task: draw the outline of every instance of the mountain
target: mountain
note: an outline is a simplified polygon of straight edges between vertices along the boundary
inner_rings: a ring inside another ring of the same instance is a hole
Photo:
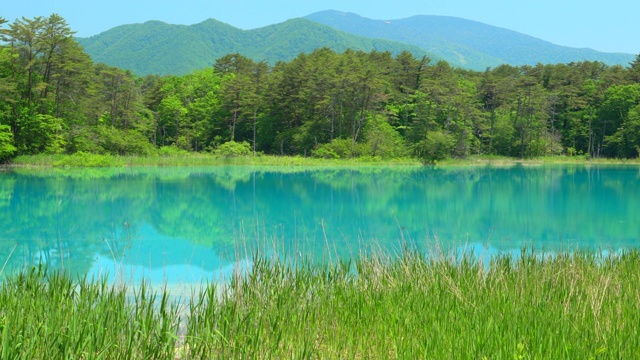
[[[309,53],[318,48],[327,47],[337,52],[342,52],[347,49],[366,51],[389,51],[395,54],[405,50],[409,51],[417,57],[428,56],[434,61],[445,60],[451,65],[480,71],[503,64],[520,65],[534,65],[538,63],[565,63],[589,60],[602,62],[609,65],[627,65],[636,58],[631,54],[599,52],[591,49],[581,49],[561,46],[523,34],[473,21],[453,17],[437,16],[418,16],[397,20],[372,20],[355,14],[330,10],[252,30],[242,30],[213,19],[189,26],[168,24],[160,21],[151,21],[141,24],[122,25],[88,38],[77,39],[94,61],[130,70],[137,75],[156,74],[184,74],[212,65],[216,59],[231,53],[239,53],[256,61],[264,60],[271,64],[281,61],[289,61],[302,52]]]
[[[418,57],[427,56],[438,59],[439,57],[413,45],[388,40],[368,38],[347,33],[308,19],[299,18],[253,30],[242,30],[212,19],[190,26],[169,24],[158,21],[151,21],[140,24],[122,25],[88,38],[77,39],[94,61],[130,70],[137,75],[156,74],[162,75],[171,74],[179,75],[210,66],[219,58],[231,53],[239,53],[256,61],[264,60],[271,64],[280,61],[290,61],[301,52],[309,53],[318,48],[327,47],[337,52],[342,52],[348,49],[359,50],[369,52],[373,50],[388,51],[396,54],[406,50]]]
[[[584,48],[574,48],[561,46],[530,36],[509,30],[459,18],[442,16],[418,16],[397,20],[374,20],[362,17],[356,14],[330,10],[312,14],[304,18],[356,35],[401,42],[417,46],[436,55],[452,64],[475,70],[483,70],[487,67],[493,67],[505,63],[513,65],[534,65],[538,63],[565,63],[589,60],[602,62],[609,65],[621,64],[625,66],[635,59],[634,55],[621,53],[606,53]]]

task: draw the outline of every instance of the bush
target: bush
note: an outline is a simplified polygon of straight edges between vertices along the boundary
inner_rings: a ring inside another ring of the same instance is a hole
[[[241,142],[229,141],[218,146],[214,153],[217,155],[225,157],[234,157],[249,156],[252,152],[250,144],[247,142]]]
[[[370,123],[366,130],[366,149],[367,153],[361,155],[370,155],[374,157],[379,157],[385,159],[389,159],[407,156],[405,144],[401,136],[390,124],[383,120],[377,120]]]
[[[455,145],[455,139],[450,133],[440,130],[436,131],[432,131],[427,134],[426,138],[419,142],[414,149],[415,154],[424,162],[422,163],[432,164],[450,157],[452,151]]]
[[[152,154],[155,150],[153,146],[145,136],[137,131],[133,130],[123,130],[104,126],[98,128],[99,135],[98,144],[107,151],[112,154],[119,155],[147,155]]]
[[[164,146],[159,149],[158,148],[157,154],[162,157],[170,157],[185,156],[189,154],[189,152],[185,150],[172,145],[173,146]]]
[[[105,167],[118,166],[122,163],[117,159],[110,155],[104,155],[88,153],[81,151],[76,153],[65,157],[53,163],[53,166],[64,167]]]
[[[335,139],[330,143],[320,145],[317,149],[312,151],[312,156],[322,158],[344,159],[358,157],[365,155],[368,155],[367,146],[366,144],[358,143],[353,143],[352,139]]]
[[[339,159],[340,157],[330,145],[331,144],[323,144],[316,149],[311,152],[312,157],[318,158],[329,159]]]

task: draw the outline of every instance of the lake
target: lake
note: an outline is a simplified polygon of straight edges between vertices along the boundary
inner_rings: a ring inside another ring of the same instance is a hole
[[[549,166],[473,167],[371,167],[291,168],[238,166],[230,167],[172,167],[85,169],[7,169],[0,171],[0,260],[5,275],[23,267],[40,263],[75,274],[102,276],[129,283],[137,283],[144,278],[154,283],[187,284],[228,277],[234,269],[250,267],[252,255],[326,262],[374,253],[396,255],[407,247],[423,251],[466,251],[485,258],[500,253],[519,253],[525,245],[545,252],[584,250],[620,251],[640,245],[640,169],[636,166],[553,165]]]

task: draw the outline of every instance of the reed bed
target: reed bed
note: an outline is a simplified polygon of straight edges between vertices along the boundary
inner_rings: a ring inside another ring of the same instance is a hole
[[[206,153],[193,153],[183,152],[176,154],[166,155],[126,156],[105,155],[84,153],[69,154],[52,154],[22,155],[15,158],[8,166],[17,167],[42,167],[46,168],[55,167],[65,168],[74,167],[129,167],[152,166],[234,166],[238,165],[261,166],[265,165],[272,166],[346,166],[379,165],[403,165],[416,166],[421,164],[418,160],[410,158],[384,159],[373,157],[366,157],[347,159],[327,159],[297,156],[252,155],[228,157]]]
[[[616,254],[564,253],[544,256],[524,249],[519,257],[497,256],[489,265],[469,255],[435,256],[408,251],[398,258],[371,255],[357,261],[320,265],[309,262],[256,258],[248,272],[234,276],[225,284],[204,284],[181,301],[172,302],[166,290],[155,294],[144,285],[132,290],[122,286],[110,286],[103,280],[78,279],[37,268],[7,277],[0,287],[0,347],[3,359],[216,359],[221,358],[390,359],[631,359],[640,356],[640,252],[636,250]]]
[[[185,151],[169,152],[164,153],[160,150],[157,154],[124,156],[93,154],[80,152],[73,154],[50,154],[22,155],[15,158],[8,164],[0,164],[0,170],[4,167],[42,167],[46,168],[55,167],[65,168],[74,167],[118,167],[163,166],[234,166],[238,165],[261,166],[358,166],[377,165],[401,165],[416,166],[422,163],[417,159],[409,158],[384,159],[377,157],[364,157],[345,159],[329,159],[295,156],[263,155],[265,154],[226,157],[209,153],[190,153]],[[563,164],[598,165],[627,165],[636,166],[640,164],[639,159],[623,159],[591,158],[587,156],[554,156],[523,159],[489,155],[473,155],[465,158],[449,158],[437,162],[436,166],[503,166],[526,165],[533,166]]]

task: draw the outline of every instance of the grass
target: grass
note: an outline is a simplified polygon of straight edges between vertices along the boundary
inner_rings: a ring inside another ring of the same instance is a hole
[[[234,276],[228,285],[205,284],[180,303],[172,303],[166,290],[156,295],[143,285],[130,296],[127,287],[111,287],[101,280],[74,279],[37,268],[8,277],[0,288],[0,326],[2,359],[84,358],[129,359],[275,358],[329,359],[448,358],[471,359],[624,359],[637,357],[640,350],[640,272],[640,251],[634,250],[615,255],[587,253],[563,253],[552,256],[543,256],[524,250],[519,258],[504,256],[494,258],[489,268],[470,256],[428,256],[408,251],[396,260],[380,256],[369,256],[354,263],[342,262],[326,265],[255,258],[251,270],[244,276]]]
[[[177,305],[168,303],[166,293],[159,299],[144,286],[137,290],[133,301],[128,300],[126,289],[109,286],[105,281],[90,281],[86,278],[75,282],[62,273],[49,274],[41,268],[35,268],[11,277],[3,282],[0,292],[1,315],[0,319],[2,359],[63,359],[80,358],[103,359],[137,359],[142,358],[173,359],[178,321]]]
[[[407,158],[388,160],[377,158],[368,157],[349,159],[324,159],[296,156],[271,156],[267,155],[226,157],[203,153],[187,153],[174,155],[124,156],[101,155],[84,153],[78,153],[71,155],[54,154],[23,155],[16,157],[9,166],[30,167],[111,167],[134,166],[209,166],[232,165],[251,165],[260,166],[264,165],[287,166],[345,166],[379,164],[392,165],[420,165],[418,160]]]
[[[587,156],[563,156],[565,155],[555,156],[539,157],[523,159],[513,158],[501,156],[485,155],[474,155],[463,159],[451,158],[438,162],[437,166],[478,166],[487,165],[502,166],[525,165],[542,165],[565,164],[576,164],[625,165],[638,165],[640,162],[638,158],[632,159],[600,158],[591,158]]]
[[[266,155],[227,157],[203,153],[191,153],[161,154],[145,156],[118,156],[81,153],[70,155],[53,154],[24,155],[16,157],[10,165],[22,167],[112,167],[135,166],[210,166],[233,165],[274,166],[347,166],[370,165],[421,165],[420,161],[412,158],[390,159],[383,159],[375,157],[367,157],[348,159],[325,159],[296,156],[276,156]],[[523,165],[574,164],[625,164],[636,165],[640,164],[639,159],[593,159],[583,156],[559,156],[523,159],[483,155],[485,156],[473,156],[463,159],[448,159],[438,162],[437,166],[478,166],[487,165],[504,166]]]

